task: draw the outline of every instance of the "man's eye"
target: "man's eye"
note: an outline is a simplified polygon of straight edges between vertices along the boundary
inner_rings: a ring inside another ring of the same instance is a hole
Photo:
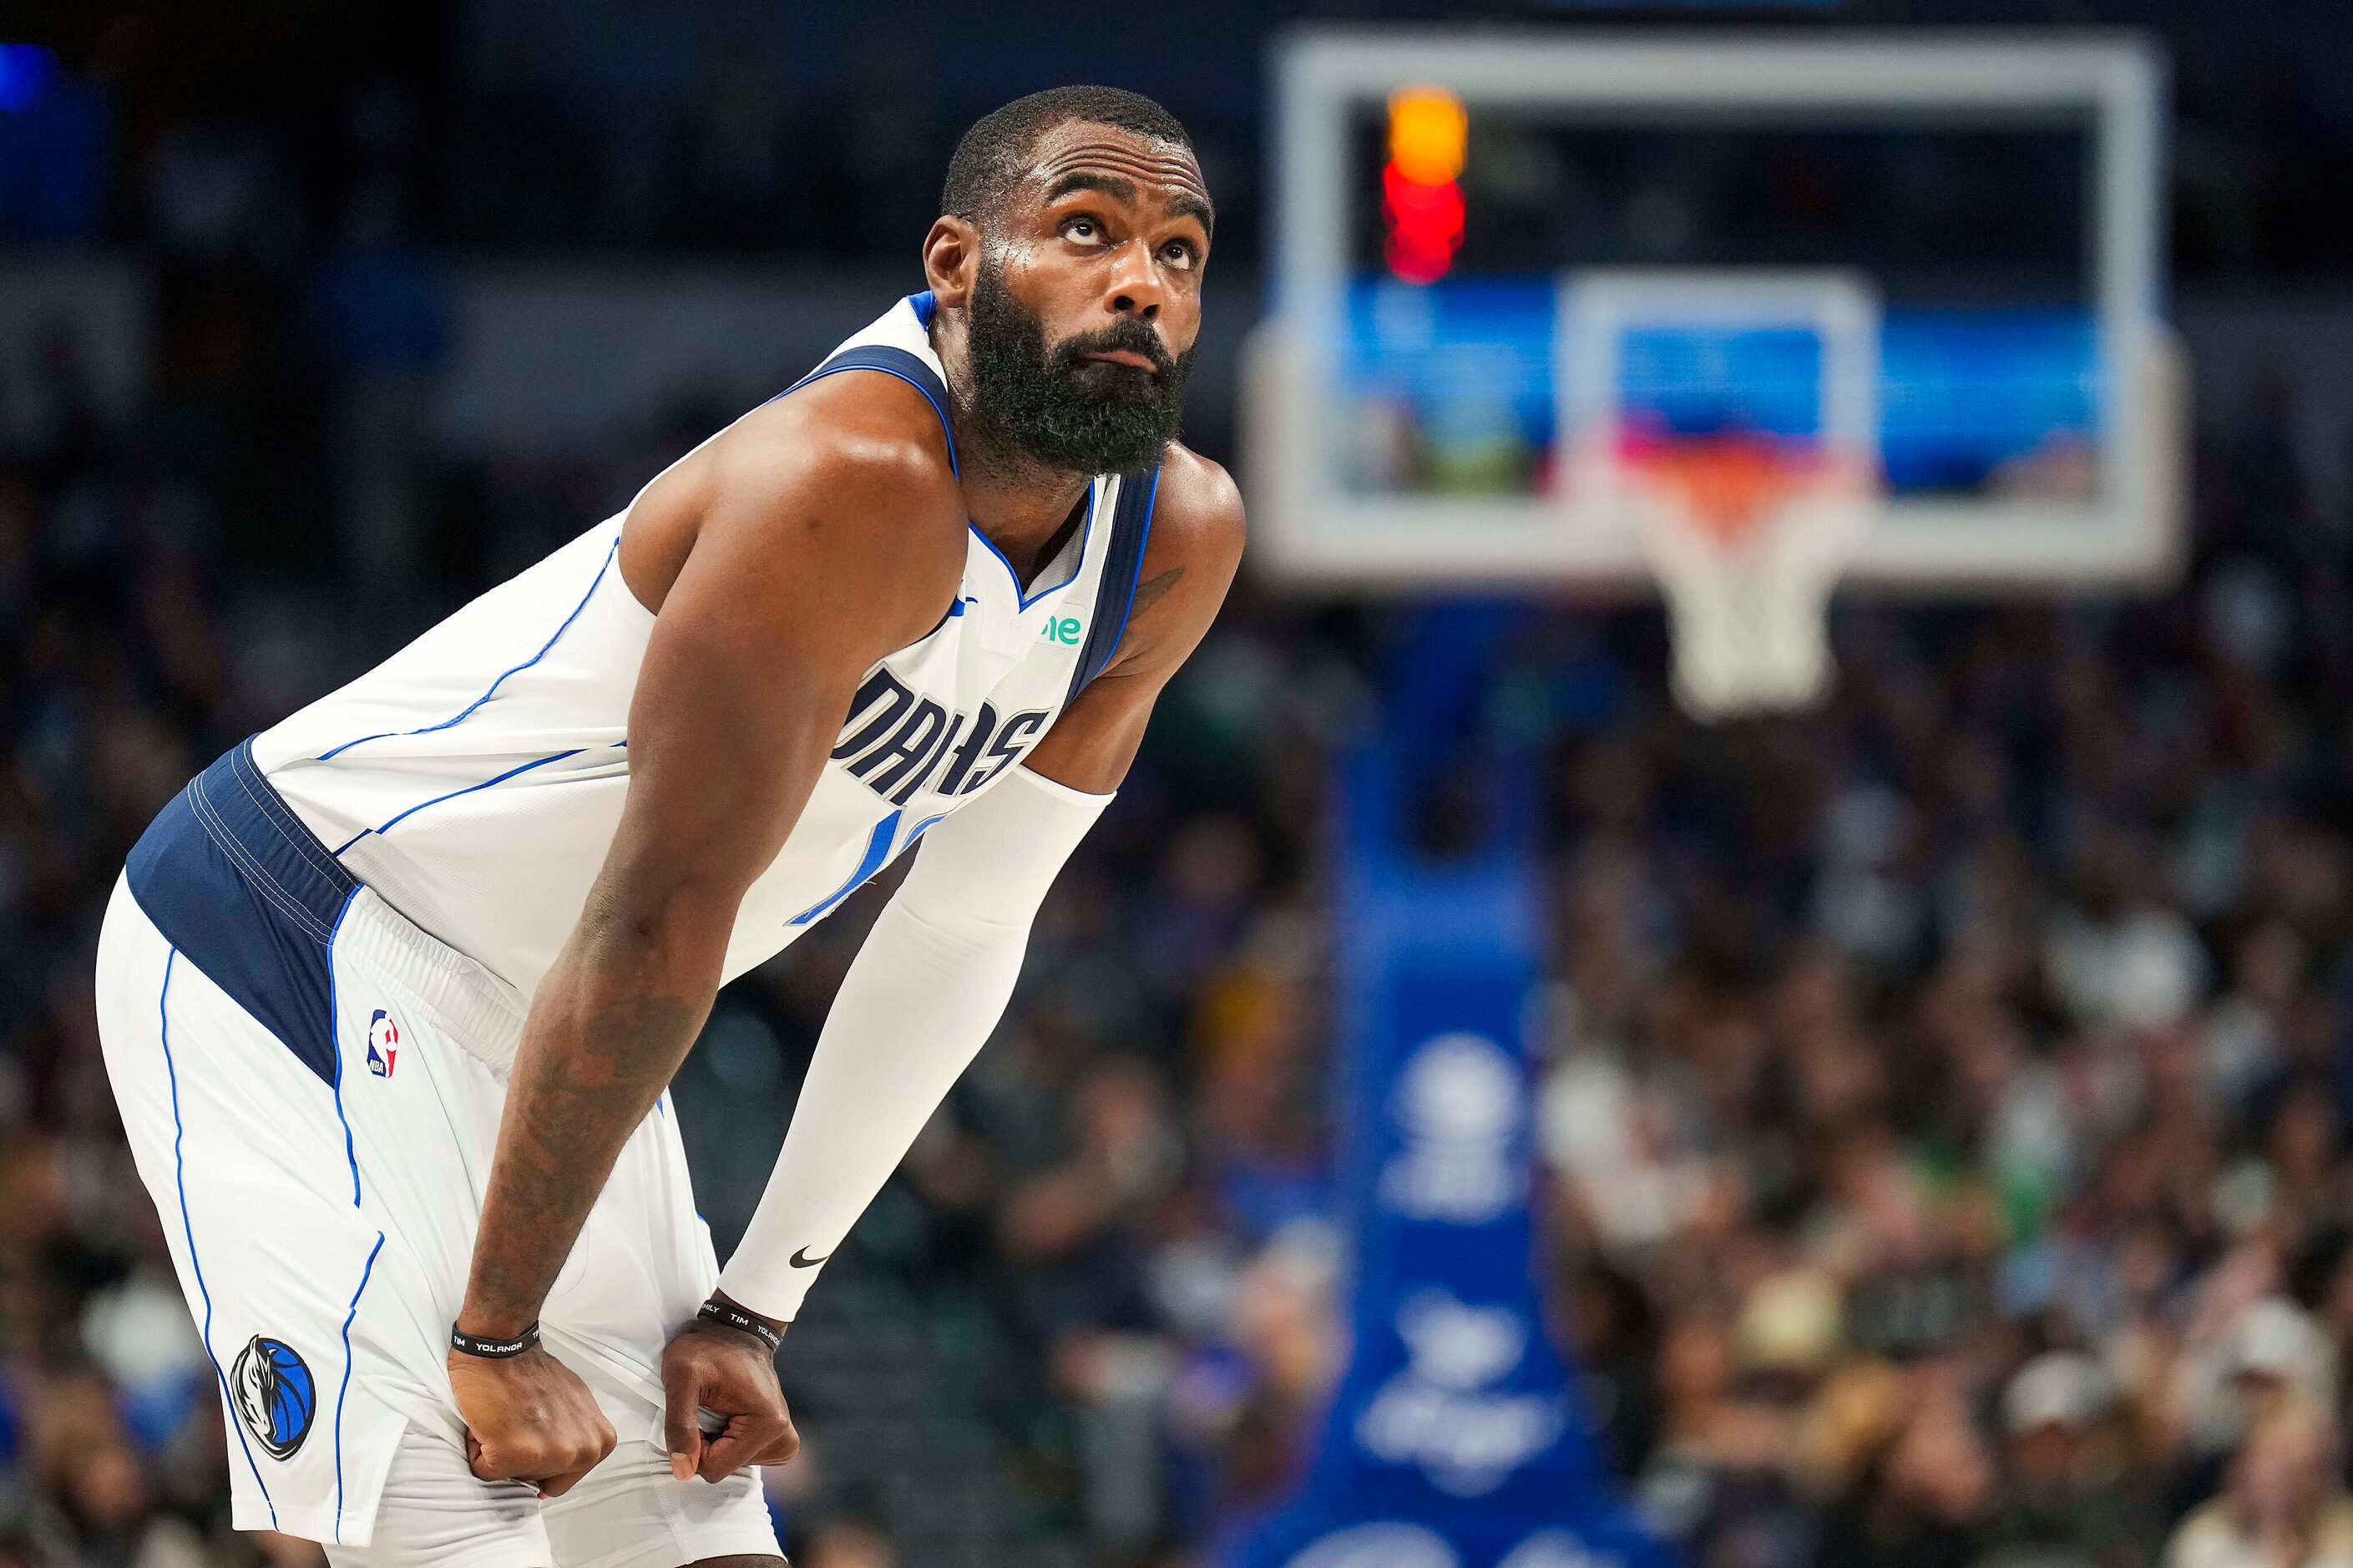
[[[1189,269],[1195,263],[1195,254],[1192,247],[1183,241],[1176,241],[1164,247],[1163,255],[1170,264],[1180,268]]]
[[[1090,240],[1100,237],[1099,226],[1091,218],[1076,217],[1066,221],[1063,226],[1065,236],[1075,239]]]

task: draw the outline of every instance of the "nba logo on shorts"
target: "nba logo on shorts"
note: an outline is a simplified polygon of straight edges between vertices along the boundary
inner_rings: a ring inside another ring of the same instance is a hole
[[[368,1032],[366,1061],[369,1071],[376,1077],[388,1079],[394,1071],[400,1036],[396,1023],[385,1009],[375,1009],[372,1016]]]
[[[266,1452],[275,1459],[285,1460],[301,1447],[311,1426],[316,1406],[316,1391],[311,1373],[299,1353],[280,1341],[256,1334],[237,1356],[229,1381],[238,1415]]]

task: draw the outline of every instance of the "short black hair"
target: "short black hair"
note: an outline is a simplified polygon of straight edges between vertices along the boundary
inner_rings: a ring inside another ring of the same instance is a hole
[[[1041,134],[1071,121],[1098,123],[1190,148],[1191,141],[1182,123],[1157,102],[1143,95],[1106,85],[1074,85],[1050,89],[1017,99],[982,117],[962,137],[952,156],[942,193],[942,214],[977,222],[994,209],[1024,171],[1029,153]]]

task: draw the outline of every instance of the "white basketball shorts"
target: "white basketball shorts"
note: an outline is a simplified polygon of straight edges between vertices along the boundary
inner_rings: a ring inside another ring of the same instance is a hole
[[[675,1568],[717,1556],[779,1553],[755,1472],[716,1485],[671,1479],[664,1448],[659,1355],[714,1286],[718,1272],[666,1096],[628,1141],[543,1310],[543,1342],[587,1383],[619,1436],[617,1451],[563,1498],[541,1503],[525,1486],[481,1484],[468,1472],[444,1356],[463,1291],[521,1016],[511,990],[350,879],[270,790],[240,746],[192,783],[143,836],[111,900],[100,942],[96,988],[104,1058],[139,1170],[153,1198],[224,1398],[237,1525],[319,1540],[340,1566],[431,1563],[455,1568]]]

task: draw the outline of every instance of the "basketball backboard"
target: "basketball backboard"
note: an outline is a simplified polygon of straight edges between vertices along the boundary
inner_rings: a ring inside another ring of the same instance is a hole
[[[2161,581],[2179,554],[2185,417],[2175,350],[2161,313],[2163,68],[2148,48],[2126,37],[1848,34],[1316,31],[1292,36],[1277,60],[1272,312],[1252,342],[1246,384],[1244,471],[1260,565],[1291,580],[1360,584],[1639,582],[1649,575],[1641,540],[1603,473],[1609,430],[1755,428],[1852,452],[1879,497],[1849,574],[1878,585],[2088,586]]]

